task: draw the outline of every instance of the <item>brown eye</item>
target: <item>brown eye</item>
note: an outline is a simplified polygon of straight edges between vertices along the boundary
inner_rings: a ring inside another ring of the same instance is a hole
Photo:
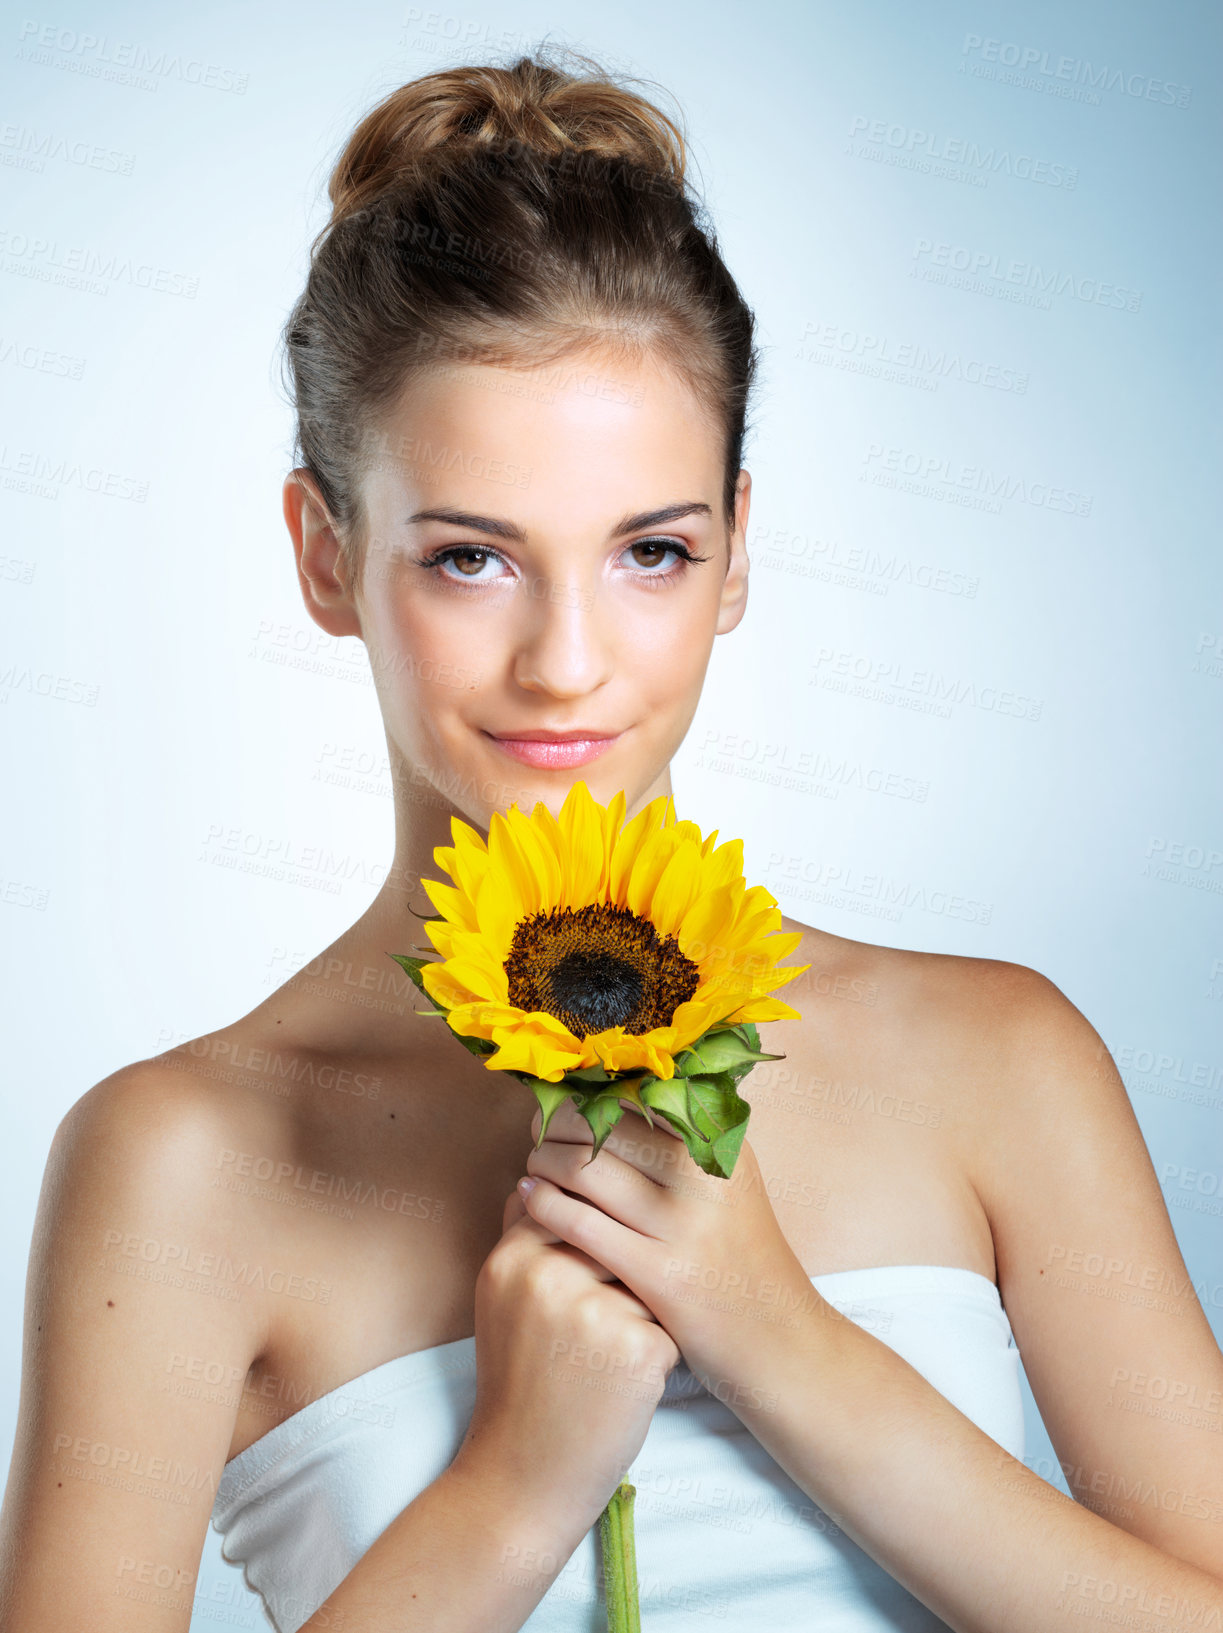
[[[460,569],[465,576],[475,576],[488,558],[488,553],[475,549],[456,551],[450,557]],[[467,558],[470,563],[472,558],[477,558],[473,571],[469,573],[463,565],[463,558]]]
[[[445,580],[454,583],[460,576],[472,583],[492,583],[511,576],[485,573],[483,569],[490,563],[505,564],[503,558],[494,550],[468,545],[454,545],[445,548],[419,560],[419,565]],[[450,571],[452,563],[458,571]]]
[[[647,540],[637,542],[629,548],[636,552],[643,552],[651,559],[645,560],[639,559],[639,565],[652,567],[657,566],[661,558],[670,552],[674,552],[674,546],[666,544],[660,541],[651,541]]]

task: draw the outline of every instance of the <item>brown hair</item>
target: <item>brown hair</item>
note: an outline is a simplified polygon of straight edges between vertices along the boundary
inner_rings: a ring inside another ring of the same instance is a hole
[[[723,513],[731,526],[757,355],[753,317],[722,260],[714,234],[686,178],[688,151],[683,131],[653,103],[631,91],[590,58],[567,52],[578,73],[555,65],[538,52],[506,66],[468,65],[428,74],[398,87],[361,120],[329,178],[332,219],[313,241],[306,286],[286,322],[283,336],[297,416],[295,463],[313,473],[340,536],[354,583],[359,577],[367,543],[359,483],[388,413],[414,369],[459,361],[543,368],[589,347],[628,358],[648,351],[683,377],[724,441]]]

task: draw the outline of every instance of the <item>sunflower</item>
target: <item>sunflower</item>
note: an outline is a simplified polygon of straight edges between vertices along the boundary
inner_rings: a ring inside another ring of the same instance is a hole
[[[539,801],[529,817],[515,805],[492,815],[487,842],[459,818],[452,818],[453,847],[437,847],[433,858],[453,882],[421,881],[438,914],[424,923],[438,959],[429,961],[394,955],[469,1049],[484,1056],[487,1069],[510,1071],[535,1088],[546,1120],[570,1093],[596,1133],[595,1153],[622,1111],[620,1096],[678,1122],[698,1162],[716,1172],[737,1154],[747,1109],[734,1084],[757,1060],[784,1058],[760,1052],[753,1022],[798,1016],[799,1012],[770,994],[810,966],[776,967],[802,937],[781,932],[779,907],[767,889],[744,884],[742,840],[716,845],[717,829],[705,838],[696,823],[676,820],[672,797],[660,795],[626,824],[624,791],[602,807],[580,780],[570,788],[557,818]]]

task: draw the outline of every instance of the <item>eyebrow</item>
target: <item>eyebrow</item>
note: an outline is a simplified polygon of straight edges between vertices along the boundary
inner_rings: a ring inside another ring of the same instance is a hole
[[[502,518],[490,517],[448,507],[439,507],[417,511],[405,519],[405,526],[432,520],[477,531],[523,544],[528,542],[527,533],[515,524]],[[694,501],[676,503],[656,509],[626,516],[613,528],[609,536],[615,538],[643,529],[654,527],[691,515],[712,515],[712,509],[707,503]]]

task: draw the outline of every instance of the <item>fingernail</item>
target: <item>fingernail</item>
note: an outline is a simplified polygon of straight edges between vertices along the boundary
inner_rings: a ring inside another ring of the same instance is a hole
[[[538,1183],[537,1177],[525,1177],[519,1180],[517,1188],[523,1195],[524,1197],[529,1195]]]

